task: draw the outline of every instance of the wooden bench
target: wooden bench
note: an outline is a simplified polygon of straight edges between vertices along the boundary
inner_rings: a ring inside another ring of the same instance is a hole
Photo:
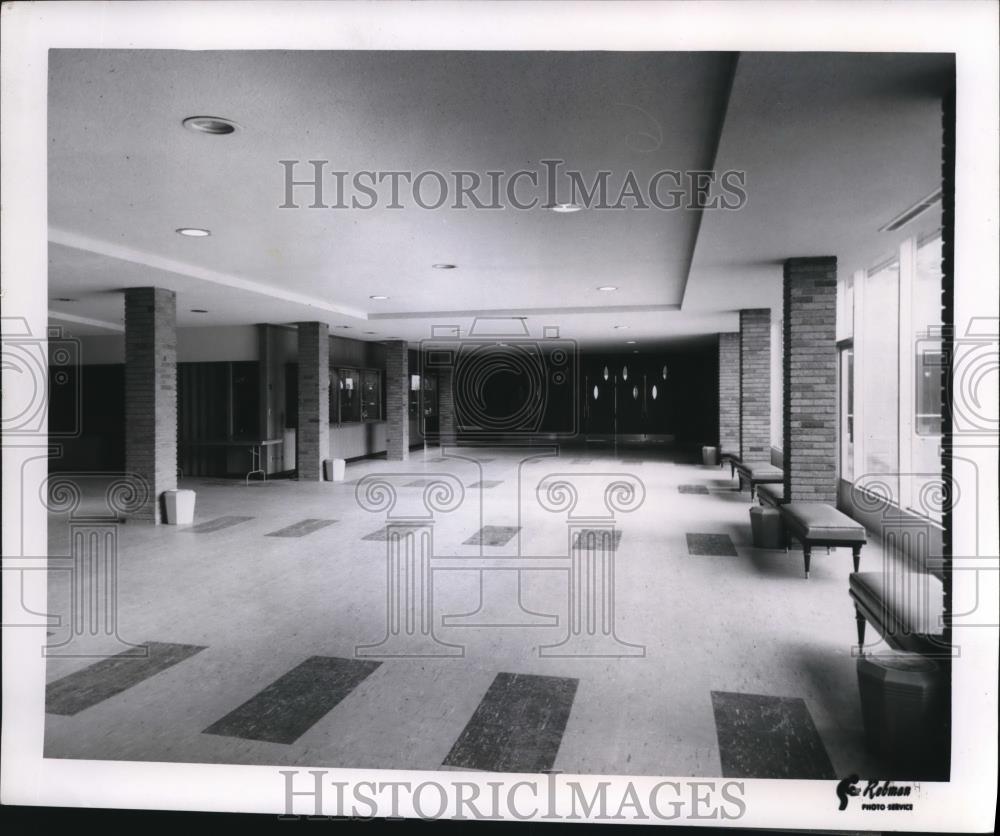
[[[721,468],[727,461],[731,469],[731,478],[735,476],[736,467],[742,462],[741,458],[738,452],[726,450],[722,450],[719,459],[719,464]]]
[[[867,541],[865,528],[851,518],[831,506],[822,503],[806,502],[787,502],[779,506],[786,533],[787,543],[793,537],[801,543],[803,549],[805,576],[808,580],[810,568],[811,551],[814,546],[838,547],[843,546],[850,546],[852,550],[853,564],[855,574],[859,569],[861,548]]]
[[[945,652],[946,648],[942,627],[943,605],[943,585],[940,577],[932,573],[900,567],[897,571],[855,572],[849,578],[849,595],[854,603],[859,647],[863,652],[866,622],[871,623],[892,649],[925,654]]]
[[[741,462],[735,466],[741,477],[741,486],[744,479],[749,483],[750,488],[751,500],[755,497],[757,486],[763,484],[771,484],[784,483],[784,474],[783,470],[768,463],[759,462],[755,463],[747,463]]]
[[[759,485],[757,489],[757,497],[761,504],[772,507],[777,508],[784,504],[784,487],[783,483],[765,483]]]

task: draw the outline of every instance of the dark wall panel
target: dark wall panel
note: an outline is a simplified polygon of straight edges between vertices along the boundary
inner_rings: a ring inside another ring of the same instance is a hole
[[[124,444],[125,432],[124,385],[124,366],[118,364],[50,368],[49,425],[51,433],[62,437],[52,441],[61,448],[61,453],[50,460],[51,472],[82,471],[100,471],[123,472],[125,465]]]

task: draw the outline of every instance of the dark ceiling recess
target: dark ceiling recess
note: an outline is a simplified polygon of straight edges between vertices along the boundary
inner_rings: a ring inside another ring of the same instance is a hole
[[[941,190],[939,189],[905,210],[887,224],[879,229],[882,232],[888,232],[895,231],[910,223],[929,209],[934,205],[941,200],[942,194]]]

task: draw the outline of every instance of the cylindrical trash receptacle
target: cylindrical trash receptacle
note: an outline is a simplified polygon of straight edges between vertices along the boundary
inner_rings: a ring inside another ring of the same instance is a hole
[[[915,653],[899,653],[889,655],[865,656],[858,659],[857,666],[859,690],[867,744],[870,750],[892,763],[914,768],[934,765],[942,731],[946,726],[948,718],[940,713],[943,695],[941,669],[935,661]]]
[[[718,448],[714,446],[702,446],[702,452],[703,464],[706,466],[717,466],[718,462]]]
[[[346,463],[345,459],[328,459],[323,461],[324,480],[329,481],[333,481],[338,482],[343,481],[345,477]]]
[[[193,522],[194,517],[196,493],[192,490],[183,489],[165,491],[164,496],[165,514],[167,524],[176,525],[187,525]]]
[[[779,511],[775,508],[767,506],[755,506],[750,509],[750,517],[752,533],[752,540],[754,548],[769,549],[775,549],[784,548],[784,533]]]

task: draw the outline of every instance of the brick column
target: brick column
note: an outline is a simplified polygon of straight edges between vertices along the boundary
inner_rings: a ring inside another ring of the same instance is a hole
[[[718,353],[719,439],[720,451],[738,452],[740,448],[740,333],[719,333]]]
[[[457,444],[455,417],[453,382],[453,368],[441,368],[438,373],[438,391],[439,441],[442,446]]]
[[[386,428],[387,460],[392,461],[407,461],[409,454],[409,415],[408,411],[409,389],[408,351],[406,340],[386,341],[386,370],[385,374],[386,392]]]
[[[758,309],[745,309],[740,311],[740,396],[739,407],[740,429],[740,456],[743,461],[749,463],[770,463],[770,308]]]
[[[278,343],[280,332],[278,327],[268,324],[257,324],[260,402],[259,407],[259,424],[261,437],[265,439],[281,438],[284,427],[282,415],[284,406],[284,368],[279,360]],[[262,461],[261,466],[269,474],[283,469],[283,455],[281,446],[262,447]]]
[[[297,324],[298,334],[298,416],[296,453],[297,479],[304,481],[322,481],[322,461],[330,457],[329,398],[330,351],[328,325],[320,322],[301,322]]]
[[[836,258],[832,257],[790,258],[784,265],[783,361],[783,445],[785,498],[791,502],[814,501],[836,505],[837,397],[836,302]]]
[[[150,287],[126,289],[125,294],[125,373],[126,471],[145,480],[149,486],[148,501],[133,513],[135,518],[156,523],[163,522],[162,492],[177,488],[177,379],[176,356],[176,297],[173,291]]]

